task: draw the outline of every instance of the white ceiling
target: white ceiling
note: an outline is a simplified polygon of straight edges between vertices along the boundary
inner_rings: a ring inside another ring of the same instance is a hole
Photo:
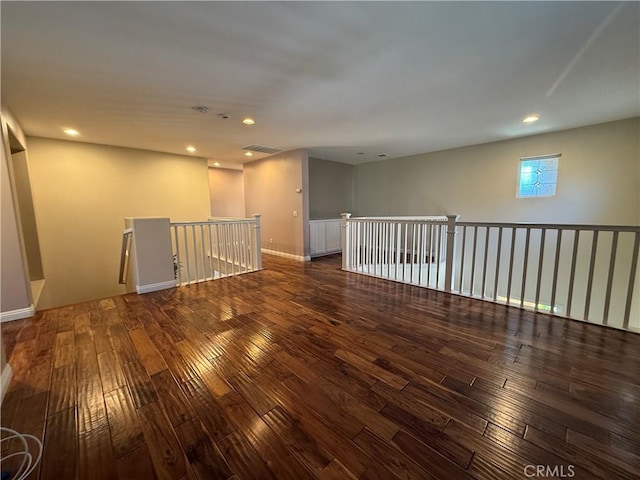
[[[232,167],[248,161],[241,147],[254,144],[284,149],[307,148],[314,157],[355,164],[379,159],[379,153],[392,158],[638,116],[640,112],[640,3],[580,2],[176,2],[11,2],[1,1],[2,99],[29,135],[63,138],[62,128],[73,127],[81,132],[80,141],[185,154],[186,145],[196,145],[199,155]],[[525,126],[520,120],[531,112],[542,116],[538,123]],[[245,115],[256,119],[256,126],[244,127],[240,122]],[[210,111],[203,115],[190,108],[196,105],[208,106]],[[221,120],[216,114],[230,113],[230,120]]]

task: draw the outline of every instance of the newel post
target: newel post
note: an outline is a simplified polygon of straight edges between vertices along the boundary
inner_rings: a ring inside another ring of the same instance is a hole
[[[347,270],[350,263],[349,259],[350,251],[347,244],[350,233],[350,224],[349,220],[352,213],[341,213],[342,220],[341,221],[341,239],[342,261],[342,270]]]
[[[261,243],[261,229],[260,220],[261,214],[253,214],[254,223],[253,227],[254,231],[254,237],[255,259],[255,267],[258,271],[262,269]]]
[[[445,260],[445,279],[444,290],[451,293],[453,284],[454,257],[456,233],[456,222],[459,216],[457,215],[447,215],[446,259]]]

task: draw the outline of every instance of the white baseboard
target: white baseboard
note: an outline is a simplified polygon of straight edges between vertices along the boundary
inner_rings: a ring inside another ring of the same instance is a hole
[[[311,258],[315,258],[323,256],[333,255],[334,254],[341,253],[342,251],[341,247],[340,249],[337,249],[321,252],[312,253]]]
[[[169,281],[152,284],[142,285],[136,285],[136,290],[138,294],[142,294],[171,288],[175,288],[177,285],[175,280],[171,280],[173,281]]]
[[[10,365],[6,364],[1,376],[0,391],[0,405],[2,402],[5,394],[9,387],[11,381],[12,375],[12,369]]]
[[[29,307],[0,313],[0,323],[8,322],[31,317],[35,314],[35,309],[33,304]]]
[[[288,258],[299,261],[310,261],[312,257],[308,256],[303,256],[282,252],[262,248],[261,251],[266,254]]]

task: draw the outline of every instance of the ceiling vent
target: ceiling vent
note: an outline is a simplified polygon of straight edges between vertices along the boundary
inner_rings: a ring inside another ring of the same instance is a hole
[[[273,154],[282,152],[282,150],[280,149],[269,147],[258,145],[251,145],[243,147],[243,150],[247,150],[249,151],[262,153]]]
[[[190,108],[202,114],[206,114],[209,110],[209,108],[205,106],[199,105],[198,106],[194,106]]]

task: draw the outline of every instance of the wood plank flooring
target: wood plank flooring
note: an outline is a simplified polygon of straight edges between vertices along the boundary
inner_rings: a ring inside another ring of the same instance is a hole
[[[261,272],[143,295],[133,294],[40,312],[32,319],[2,324],[2,335],[15,376],[2,406],[2,425],[44,438],[44,457],[33,479],[200,479],[324,479],[528,479],[539,464],[548,477],[635,479],[640,478],[640,336],[340,271],[340,257],[327,257],[303,264],[267,255]]]

